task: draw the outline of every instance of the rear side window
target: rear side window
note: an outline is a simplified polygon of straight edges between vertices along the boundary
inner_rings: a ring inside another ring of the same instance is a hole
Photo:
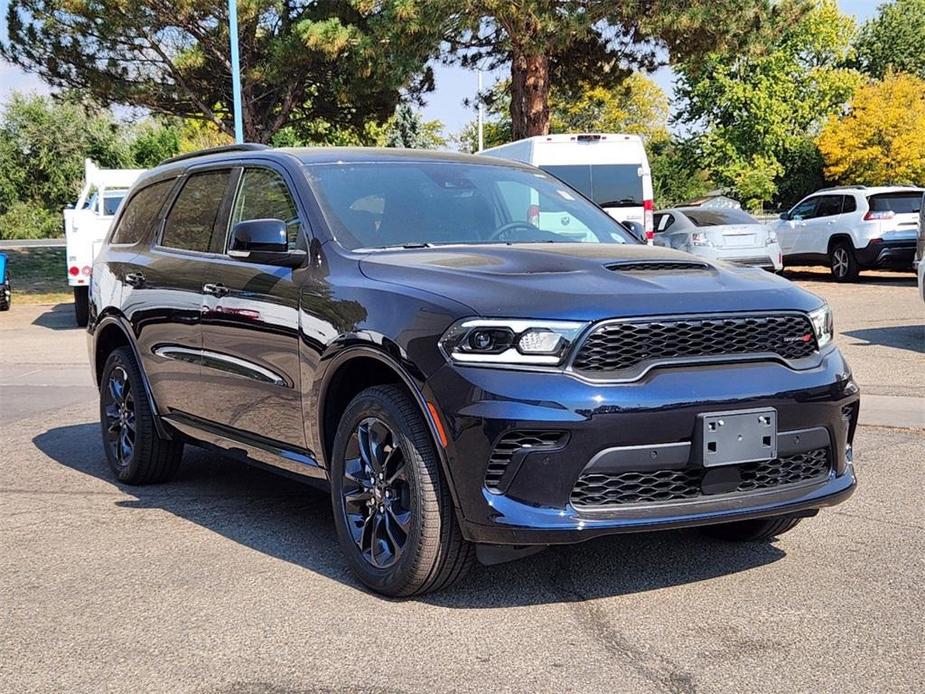
[[[174,184],[174,180],[170,179],[152,184],[140,190],[131,197],[113,234],[111,244],[133,244],[142,239],[150,228],[156,223],[158,215],[168,193]]]
[[[245,170],[232,215],[232,227],[239,222],[257,219],[279,219],[286,223],[289,250],[295,249],[298,241],[300,226],[297,209],[289,189],[284,179],[274,170],[259,168]]]
[[[823,217],[837,215],[841,213],[842,209],[842,202],[843,196],[833,195],[828,195],[820,197],[815,217]]]
[[[732,225],[737,225],[760,224],[757,220],[741,210],[730,208],[728,209],[713,209],[687,210],[683,213],[695,226],[700,227]]]
[[[177,249],[204,252],[208,252],[230,173],[227,171],[211,171],[193,175],[188,179],[168,214],[161,242],[163,246]]]
[[[857,208],[856,202],[854,197],[849,195],[844,197],[844,201],[842,211],[842,213],[846,213],[855,212]]]
[[[922,202],[922,195],[921,191],[909,191],[911,192],[887,193],[873,195],[868,198],[871,211],[880,212],[890,211],[899,214],[917,213],[920,211]]]

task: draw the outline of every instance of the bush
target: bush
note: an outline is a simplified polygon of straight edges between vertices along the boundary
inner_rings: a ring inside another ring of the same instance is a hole
[[[0,239],[30,239],[55,238],[63,235],[63,218],[60,212],[56,214],[45,209],[38,205],[25,202],[15,202],[7,211],[0,216]]]

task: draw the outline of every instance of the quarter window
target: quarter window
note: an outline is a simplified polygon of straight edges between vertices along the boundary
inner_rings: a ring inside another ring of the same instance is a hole
[[[255,168],[245,170],[232,215],[232,227],[239,222],[257,219],[279,219],[286,223],[289,250],[294,250],[297,246],[301,224],[293,198],[285,181],[278,173],[269,169]]]
[[[158,182],[141,189],[130,198],[114,232],[111,243],[116,244],[133,244],[144,238],[147,231],[155,224],[159,213],[168,193],[174,184],[174,179]]]
[[[229,171],[211,171],[193,175],[188,179],[176,200],[167,218],[161,243],[165,247],[202,252],[207,252],[214,233],[220,207],[229,178]]]
[[[857,208],[856,202],[853,196],[848,195],[844,197],[844,202],[842,210],[842,213],[846,213],[855,212]]]

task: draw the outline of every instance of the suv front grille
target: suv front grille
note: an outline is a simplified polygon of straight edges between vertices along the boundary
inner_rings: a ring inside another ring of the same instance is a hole
[[[706,468],[685,468],[678,470],[655,470],[643,472],[625,472],[617,474],[588,473],[580,476],[571,493],[571,504],[577,508],[593,508],[610,507],[631,504],[651,504],[693,499],[705,496],[701,487]],[[740,476],[740,482],[733,493],[743,493],[823,479],[828,475],[831,467],[829,448],[820,448],[809,452],[758,463],[749,463],[736,466]]]
[[[490,490],[497,490],[508,467],[514,455],[522,449],[539,450],[549,450],[560,448],[565,442],[566,433],[561,431],[513,431],[505,434],[498,440],[489,460],[485,475],[485,486]]]
[[[794,314],[757,316],[725,316],[635,320],[604,323],[591,332],[580,347],[573,362],[574,370],[591,374],[617,375],[613,372],[629,371],[641,364],[673,359],[772,353],[789,360],[810,356],[817,347],[812,327],[807,317]]]

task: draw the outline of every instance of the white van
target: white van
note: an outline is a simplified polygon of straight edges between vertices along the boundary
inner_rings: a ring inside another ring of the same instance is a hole
[[[643,229],[647,239],[653,239],[653,189],[648,159],[640,136],[623,134],[557,134],[531,137],[485,150],[479,154],[532,164],[557,177],[592,200],[619,221],[634,223]]]
[[[88,291],[93,261],[100,248],[117,210],[131,186],[144,171],[143,169],[100,169],[89,159],[85,159],[85,181],[77,202],[63,211],[66,242],[67,264],[66,268],[68,283],[73,289],[75,301],[75,317],[79,326],[87,325],[89,304]]]

